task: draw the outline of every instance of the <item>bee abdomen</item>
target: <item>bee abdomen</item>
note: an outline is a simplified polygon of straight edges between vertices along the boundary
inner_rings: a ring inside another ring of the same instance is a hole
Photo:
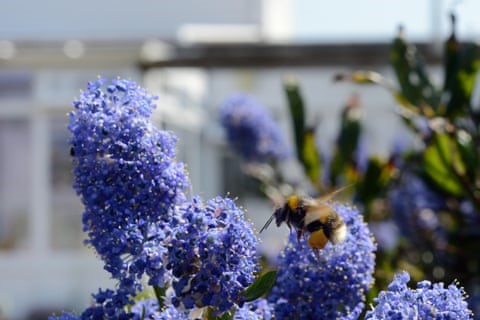
[[[308,243],[311,248],[318,249],[323,249],[327,243],[328,241],[328,239],[322,230],[317,230],[311,234],[308,240]]]
[[[324,224],[319,220],[317,220],[310,222],[306,227],[307,231],[311,233],[312,233],[319,230],[324,228]]]

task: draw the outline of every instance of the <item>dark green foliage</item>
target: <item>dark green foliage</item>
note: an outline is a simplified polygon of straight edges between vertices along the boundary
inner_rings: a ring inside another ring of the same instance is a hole
[[[320,175],[320,168],[321,164],[317,149],[315,142],[315,129],[306,126],[305,113],[305,108],[298,85],[294,79],[289,79],[285,84],[285,90],[288,102],[294,133],[294,137],[296,145],[296,151],[297,157],[304,169],[307,176],[315,185]]]
[[[272,287],[275,283],[277,275],[277,271],[273,270],[274,271],[269,271],[258,277],[253,284],[249,286],[246,290],[244,294],[247,302],[255,300],[259,298],[269,292]]]
[[[357,71],[349,75],[336,75],[335,81],[345,80],[364,85],[378,85],[388,90],[399,107],[398,115],[415,136],[421,147],[405,151],[401,154],[393,154],[388,158],[370,157],[364,169],[356,163],[355,154],[359,150],[362,130],[361,118],[352,117],[354,108],[347,104],[341,115],[341,124],[329,169],[328,181],[323,181],[320,190],[337,187],[343,184],[354,183],[355,187],[353,197],[354,201],[363,208],[366,219],[372,223],[391,218],[401,223],[400,229],[409,230],[409,234],[400,240],[396,248],[388,252],[380,250],[377,254],[377,290],[381,288],[397,269],[408,269],[416,279],[424,278],[449,282],[458,278],[469,289],[470,281],[480,274],[480,193],[480,110],[480,106],[473,105],[472,98],[480,65],[480,49],[477,43],[459,41],[455,32],[455,18],[452,14],[452,31],[445,43],[443,64],[445,77],[443,83],[437,84],[429,77],[428,70],[421,54],[413,44],[407,41],[402,27],[393,41],[390,53],[390,61],[396,77],[396,86],[379,74],[371,71]],[[406,195],[396,201],[406,202],[409,211],[403,218],[392,216],[390,192],[395,192],[402,182],[401,177],[406,173],[424,184],[414,188],[429,188],[424,199],[422,193],[411,192],[412,200]],[[430,202],[439,197],[442,202]]]
[[[417,194],[415,199],[403,198],[404,202],[419,201],[418,211],[410,213],[409,219],[404,220],[403,228],[417,218],[421,221],[423,214],[428,214],[421,209],[423,205],[431,205],[434,209],[428,213],[434,220],[434,228],[428,232],[424,229],[415,230],[401,241],[395,255],[379,253],[376,262],[382,267],[387,260],[397,268],[409,268],[421,277],[449,282],[458,278],[469,289],[470,281],[478,276],[480,269],[480,200],[480,128],[478,106],[473,105],[472,98],[480,65],[480,49],[477,43],[460,42],[455,32],[455,17],[451,15],[452,29],[451,34],[445,42],[443,59],[444,79],[443,84],[437,85],[429,78],[427,70],[420,53],[413,44],[407,42],[402,28],[393,42],[389,57],[397,79],[398,87],[391,85],[378,74],[372,82],[364,80],[371,72],[360,71],[348,76],[344,75],[339,78],[362,84],[368,83],[381,85],[387,89],[400,107],[399,115],[416,136],[422,147],[409,151],[401,157],[403,163],[396,174],[384,179],[381,172],[389,166],[379,161],[370,163],[358,186],[356,199],[365,204],[372,203],[371,195],[383,198],[382,189],[396,190],[400,182],[400,178],[405,171],[421,180],[431,193],[443,199],[443,205],[433,204]],[[381,269],[376,278],[381,278],[388,272]],[[423,261],[418,257],[431,257]],[[375,220],[375,215],[370,215],[371,219]]]

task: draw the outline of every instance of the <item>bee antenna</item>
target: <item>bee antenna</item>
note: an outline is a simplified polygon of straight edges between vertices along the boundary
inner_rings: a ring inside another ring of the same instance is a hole
[[[273,220],[273,219],[275,216],[275,214],[272,214],[270,218],[267,221],[263,227],[261,228],[260,233],[261,233],[270,225]]]

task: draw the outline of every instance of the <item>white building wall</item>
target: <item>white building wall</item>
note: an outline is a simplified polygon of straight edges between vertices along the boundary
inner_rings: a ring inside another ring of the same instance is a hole
[[[71,172],[68,142],[69,135],[66,129],[71,103],[88,81],[96,78],[98,71],[78,69],[60,70],[46,68],[21,74],[31,84],[16,96],[0,96],[0,212],[0,319],[26,319],[31,312],[66,308],[79,311],[90,303],[92,294],[100,287],[108,288],[113,286],[100,261],[91,250],[81,245],[84,238],[81,221],[82,206],[71,185]],[[122,76],[140,80],[139,74],[133,67],[120,70],[103,69],[104,76]],[[5,77],[13,76],[15,71],[10,70]]]
[[[15,40],[56,40],[79,39],[142,39],[151,37],[165,39],[173,39],[181,27],[186,24],[235,24],[258,25],[260,20],[260,11],[261,1],[255,0],[191,0],[157,1],[146,0],[128,1],[102,0],[103,1],[87,0],[79,2],[56,0],[35,1],[27,0],[1,0],[0,4],[2,8],[0,15],[1,26],[0,31],[0,39]]]

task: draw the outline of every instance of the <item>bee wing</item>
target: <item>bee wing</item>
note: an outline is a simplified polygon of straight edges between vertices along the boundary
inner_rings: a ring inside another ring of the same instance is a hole
[[[320,219],[324,223],[326,218],[329,216],[332,209],[331,205],[327,203],[327,202],[340,192],[341,192],[352,185],[350,185],[334,190],[328,193],[317,198],[311,198],[303,199],[303,205],[307,208],[307,212],[306,223],[315,219]]]
[[[320,196],[316,198],[310,199],[306,201],[306,205],[313,206],[317,206],[330,200],[339,193],[352,186],[352,184],[345,186],[334,190],[326,194]]]

